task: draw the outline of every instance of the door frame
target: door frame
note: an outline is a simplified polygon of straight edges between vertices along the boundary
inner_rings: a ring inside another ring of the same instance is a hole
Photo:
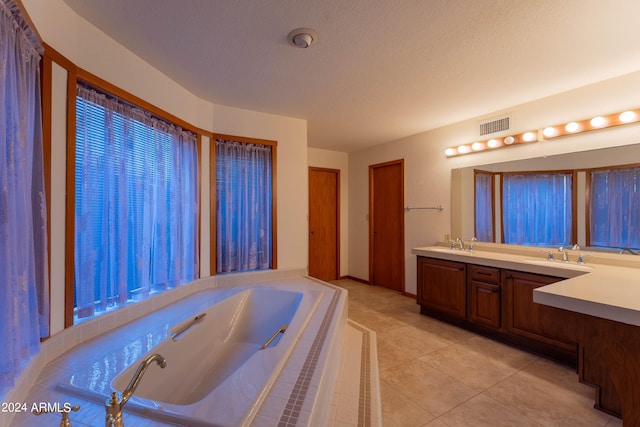
[[[308,171],[309,177],[312,171],[317,171],[335,173],[336,175],[336,247],[336,279],[340,279],[340,261],[341,231],[340,226],[341,216],[340,197],[341,173],[340,169],[325,168],[321,167],[309,166]],[[308,257],[309,257],[311,241],[308,238]],[[308,179],[309,190],[310,192],[310,179]],[[309,196],[309,206],[311,202],[311,198]],[[309,217],[312,215],[309,209]],[[309,224],[310,226],[310,219]]]
[[[401,173],[400,182],[401,205],[404,206],[405,200],[405,196],[404,192],[405,184],[404,159],[399,159],[376,164],[369,165],[369,247],[369,285],[375,284],[373,279],[374,273],[373,263],[374,255],[374,241],[373,237],[374,227],[374,177],[374,170],[377,168],[395,165],[399,165]],[[401,237],[401,246],[404,253],[405,250],[405,220],[404,215],[400,215],[400,221],[402,230]],[[405,295],[405,278],[406,280],[404,256],[403,259],[401,273],[401,293]]]

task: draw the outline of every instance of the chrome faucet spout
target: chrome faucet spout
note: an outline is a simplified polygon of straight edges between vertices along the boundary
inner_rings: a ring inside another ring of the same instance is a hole
[[[166,359],[162,356],[158,354],[153,354],[140,363],[133,377],[120,397],[117,391],[112,392],[111,397],[105,403],[106,414],[105,421],[106,427],[124,427],[122,419],[122,410],[125,405],[132,396],[137,388],[144,374],[151,363],[156,362],[160,368],[166,368]]]
[[[562,262],[569,262],[569,259],[567,250],[563,247],[562,246],[558,248],[558,251],[562,253]]]
[[[166,368],[166,359],[162,356],[158,354],[153,354],[142,362],[141,362],[136,371],[133,377],[128,385],[122,393],[121,406],[125,405],[134,393],[140,382],[144,374],[151,363],[156,362],[160,368]]]

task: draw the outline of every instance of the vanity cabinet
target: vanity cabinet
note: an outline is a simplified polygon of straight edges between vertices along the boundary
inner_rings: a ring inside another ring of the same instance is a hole
[[[576,356],[576,341],[575,330],[573,326],[575,315],[571,312],[533,302],[533,290],[537,288],[556,282],[561,279],[554,277],[509,270],[503,270],[502,275],[502,284],[506,291],[505,318],[505,328],[508,333],[526,338],[547,346],[557,354],[551,354],[555,358],[568,361],[574,364]]]
[[[572,365],[577,363],[577,339],[575,335],[576,325],[574,313],[564,310],[539,304],[533,301],[533,289],[564,279],[554,277],[462,262],[419,256],[417,260],[417,301],[421,308],[421,313],[435,317],[491,337],[529,350]]]
[[[422,257],[417,257],[418,269],[417,300],[423,314],[438,314],[460,319],[466,319],[466,267],[465,263]]]
[[[468,282],[467,291],[468,297],[469,321],[491,327],[496,328],[501,328],[501,300],[502,298],[500,269],[492,267],[473,265],[468,265]]]

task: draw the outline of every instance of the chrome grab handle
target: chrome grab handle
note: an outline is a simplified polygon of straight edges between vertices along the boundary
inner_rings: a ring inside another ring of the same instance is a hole
[[[288,324],[283,324],[279,329],[275,331],[271,337],[262,345],[261,349],[266,349],[276,337],[280,334],[285,332],[288,326]]]
[[[201,313],[193,318],[192,320],[180,328],[171,335],[172,340],[176,340],[179,336],[185,332],[190,328],[201,321],[206,315],[206,313]]]

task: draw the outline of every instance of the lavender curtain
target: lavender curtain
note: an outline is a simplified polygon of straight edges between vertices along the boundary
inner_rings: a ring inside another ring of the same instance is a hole
[[[479,171],[475,171],[475,237],[482,242],[494,242],[493,221],[493,205],[494,201],[493,194],[493,174]]]
[[[590,202],[590,246],[640,249],[640,167],[625,168],[591,171]]]
[[[42,48],[37,38],[25,21],[15,3],[10,0],[0,0],[0,346],[2,350],[0,360],[0,396],[4,395],[15,383],[17,377],[32,355],[39,351],[40,338],[48,335],[49,320],[48,305],[48,266],[46,220],[46,203],[43,166],[40,95],[40,75],[39,64]]]
[[[511,244],[547,246],[552,245],[570,245],[572,241],[572,219],[573,215],[572,200],[572,173],[546,173],[512,174],[503,174],[502,196],[503,200],[503,223],[504,243]]]
[[[199,203],[198,194],[196,136],[128,105],[83,86],[78,86],[76,104],[76,160],[75,285],[76,317],[82,318],[123,305],[129,302],[146,298],[150,293],[158,292],[195,279],[198,273],[197,240]]]
[[[244,271],[271,268],[272,219],[272,182],[271,147],[257,144],[253,144],[217,139],[216,144],[217,242],[217,253],[216,272]]]

